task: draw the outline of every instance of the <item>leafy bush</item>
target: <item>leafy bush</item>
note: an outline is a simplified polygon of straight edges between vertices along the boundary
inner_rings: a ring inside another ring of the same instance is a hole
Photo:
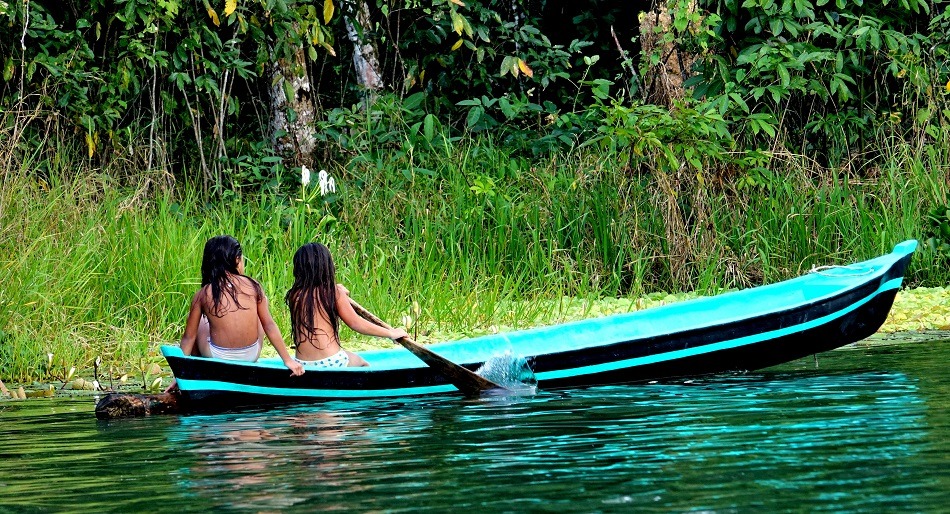
[[[751,112],[768,114],[781,121],[780,131],[786,141],[805,141],[802,151],[836,162],[868,150],[869,137],[880,127],[895,128],[910,136],[924,134],[937,111],[931,85],[947,78],[947,39],[940,27],[946,28],[947,12],[933,13],[944,2],[919,0],[872,2],[841,0],[801,0],[783,2],[772,0],[710,0],[698,2],[706,15],[702,23],[711,30],[682,27],[677,36],[683,43],[712,49],[702,55],[696,75],[688,81],[697,98],[736,100],[727,106],[748,105]]]
[[[238,170],[236,183],[223,175],[236,169],[235,155],[268,140],[266,117],[271,68],[276,60],[290,57],[302,47],[314,54],[314,47],[330,47],[332,39],[324,14],[308,4],[282,0],[224,1],[185,2],[181,0],[45,1],[0,3],[0,43],[4,82],[0,91],[0,104],[19,115],[12,120],[21,126],[18,134],[47,130],[55,117],[64,135],[75,130],[84,141],[88,157],[104,164],[135,151],[148,152],[148,165],[180,169],[201,165],[206,187],[239,187],[244,177]],[[152,155],[162,154],[168,161],[160,163]],[[122,137],[126,133],[136,134],[141,140]]]
[[[935,207],[925,216],[926,237],[927,235],[926,244],[938,253],[950,259],[950,206],[944,205]]]

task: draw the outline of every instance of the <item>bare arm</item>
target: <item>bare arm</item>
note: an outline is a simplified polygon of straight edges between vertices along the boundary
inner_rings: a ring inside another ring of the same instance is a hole
[[[405,330],[398,328],[388,329],[374,324],[360,316],[356,312],[351,305],[347,289],[341,285],[338,285],[336,297],[337,303],[337,310],[340,317],[350,328],[359,333],[371,336],[387,338],[395,340],[408,335]]]
[[[181,339],[180,346],[184,355],[191,356],[195,348],[196,341],[199,324],[202,315],[201,308],[201,303],[204,296],[204,290],[203,288],[194,294],[186,323],[184,332]]]
[[[268,339],[274,347],[284,363],[292,372],[292,375],[297,376],[304,374],[303,366],[291,357],[285,344],[281,334],[279,328],[274,321],[269,311],[268,302],[266,296],[262,296],[262,300],[258,302],[258,316],[265,333]]]

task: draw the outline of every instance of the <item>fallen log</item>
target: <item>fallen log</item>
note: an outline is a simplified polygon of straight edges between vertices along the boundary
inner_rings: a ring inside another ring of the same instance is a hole
[[[108,393],[96,405],[95,414],[97,419],[104,420],[133,417],[141,417],[153,415],[172,414],[177,414],[182,411],[179,394],[173,393],[151,394]]]

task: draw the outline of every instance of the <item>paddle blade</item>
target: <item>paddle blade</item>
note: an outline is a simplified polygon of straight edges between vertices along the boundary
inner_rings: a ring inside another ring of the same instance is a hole
[[[496,389],[505,389],[504,387],[475,373],[468,369],[452,362],[438,354],[406,338],[395,341],[402,345],[428,365],[442,374],[466,396],[478,396],[481,392]]]
[[[431,350],[416,343],[410,337],[404,337],[395,341],[406,348],[429,366],[443,375],[466,396],[477,396],[483,391],[505,388],[437,354]],[[393,328],[350,298],[350,303],[354,309],[360,316],[377,325],[389,329]]]

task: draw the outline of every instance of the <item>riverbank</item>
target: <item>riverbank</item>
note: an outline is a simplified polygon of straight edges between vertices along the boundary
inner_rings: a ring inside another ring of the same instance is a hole
[[[170,371],[166,368],[160,371],[161,382],[156,386],[151,383],[134,378],[109,381],[104,380],[99,389],[93,388],[93,376],[82,377],[66,382],[34,382],[26,384],[13,384],[9,387],[0,388],[0,402],[22,400],[33,398],[96,397],[107,391],[113,391],[133,394],[147,392],[158,393],[169,383],[172,377]],[[892,328],[899,325],[889,321],[882,330],[864,340],[856,342],[833,351],[846,350],[857,347],[900,344],[916,344],[943,341],[950,342],[950,328],[928,328],[916,330],[901,330],[885,331],[888,325]],[[918,318],[914,323],[925,326],[938,325],[937,320]]]
[[[158,346],[177,343],[191,297],[200,285],[201,247],[210,236],[232,234],[243,244],[249,275],[261,282],[282,333],[289,334],[289,315],[281,299],[293,282],[289,262],[301,244],[320,240],[333,251],[338,280],[349,288],[354,298],[393,325],[405,325],[420,342],[426,343],[622,312],[691,297],[686,291],[708,294],[782,281],[819,266],[842,265],[882,255],[903,239],[921,240],[903,283],[910,288],[950,285],[947,257],[926,244],[928,209],[946,203],[947,169],[943,146],[924,154],[897,141],[881,151],[891,157],[865,177],[786,156],[769,164],[772,173],[762,185],[741,186],[723,177],[690,190],[671,193],[664,188],[665,175],[631,170],[626,160],[592,150],[553,155],[550,159],[515,158],[503,148],[476,138],[430,160],[432,174],[405,175],[405,163],[394,158],[370,165],[361,161],[331,171],[338,191],[323,197],[315,188],[280,186],[248,194],[232,191],[213,196],[179,185],[162,190],[155,181],[124,185],[116,177],[80,161],[64,161],[63,167],[40,177],[29,168],[7,171],[0,189],[0,375],[7,383],[64,378],[73,367],[82,375],[99,359],[102,375],[138,377],[152,365],[164,365]],[[920,315],[913,313],[896,321],[916,330]],[[380,342],[355,339],[350,348],[358,350]]]
[[[950,340],[950,287],[924,287],[899,291],[887,321],[876,334],[855,344],[891,344],[896,341],[922,342],[940,340]],[[95,377],[93,370],[76,370],[57,379],[20,384],[9,384],[6,390],[0,390],[0,398],[17,399],[21,396],[40,397],[87,395],[95,394],[97,390],[107,389],[128,392],[158,392],[171,381],[171,374],[165,365],[143,361],[141,373],[116,375],[106,372]],[[594,301],[576,298],[565,298],[552,302],[538,312],[547,312],[549,317],[537,319],[533,326],[566,322],[639,310],[700,297],[696,294],[663,295],[657,294],[634,299],[607,298]],[[416,333],[415,337],[419,342],[429,343],[500,332],[516,328],[492,325],[462,334],[448,330],[439,330],[431,324],[422,334]],[[345,329],[342,335],[345,339],[344,346],[356,352],[386,347],[386,342],[380,339],[363,337]],[[266,346],[264,356],[272,357],[276,355],[272,347]],[[408,319],[410,332],[414,321]]]
[[[878,333],[950,331],[950,286],[947,287],[924,287],[900,291],[895,299],[890,315]]]

